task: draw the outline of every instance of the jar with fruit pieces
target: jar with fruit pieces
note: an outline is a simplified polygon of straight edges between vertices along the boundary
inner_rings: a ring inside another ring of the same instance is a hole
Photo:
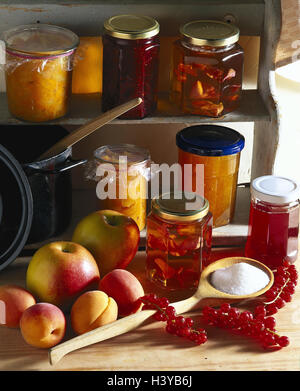
[[[93,168],[93,177],[98,181],[97,190],[97,195],[99,199],[98,204],[99,209],[108,209],[117,211],[133,218],[141,231],[146,225],[146,207],[147,189],[150,172],[150,154],[148,150],[134,145],[126,144],[120,144],[118,145],[109,145],[100,147],[94,152],[95,164]],[[100,165],[103,169],[101,175],[96,174]],[[105,190],[101,184],[102,180],[106,181]],[[112,195],[109,191],[110,187],[113,190]]]
[[[294,180],[283,177],[269,175],[255,178],[251,185],[251,199],[248,237],[245,249],[245,255],[260,261],[272,269],[276,269],[284,264],[285,260],[292,264],[296,261],[298,254],[299,212],[300,187]]]
[[[173,54],[173,65],[171,73],[172,77],[171,86],[171,100],[179,106],[183,112],[204,116],[217,117],[237,109],[239,105],[241,96],[244,51],[237,42],[239,38],[239,29],[234,25],[218,21],[202,20],[188,22],[180,28],[181,38],[174,43]]]
[[[182,167],[184,191],[188,191],[199,192],[197,187],[199,183],[203,182],[204,186],[204,196],[208,199],[210,206],[210,210],[213,216],[213,226],[218,227],[228,224],[232,219],[234,214],[240,156],[240,152],[244,147],[245,139],[241,134],[234,130],[226,127],[215,125],[196,125],[182,129],[176,136],[176,141],[178,148],[178,161]],[[192,169],[191,173],[184,168],[190,164]],[[198,170],[198,166],[203,166],[203,171]]]
[[[160,45],[158,33],[160,28],[158,22],[152,18],[144,16],[128,15],[118,15],[106,20],[104,24],[103,47],[103,85],[102,106],[103,112],[139,96],[144,101],[139,105],[121,116],[121,118],[133,119],[134,118],[143,118],[155,111],[157,103],[157,91],[159,56],[159,49]]]
[[[147,231],[146,250],[147,254],[146,269],[148,278],[159,286],[171,290],[193,289],[197,287],[202,269],[208,264],[211,249],[212,235],[212,216],[209,210],[209,204],[207,200],[200,196],[193,193],[184,193],[172,192],[160,196],[152,200],[152,208],[151,212],[147,218]]]
[[[67,29],[56,26],[43,24],[30,24],[11,29],[3,33],[3,37],[6,47],[6,59],[5,70],[8,105],[11,114],[22,120],[33,122],[49,121],[63,116],[67,113],[71,89],[73,54],[79,42],[77,35]]]

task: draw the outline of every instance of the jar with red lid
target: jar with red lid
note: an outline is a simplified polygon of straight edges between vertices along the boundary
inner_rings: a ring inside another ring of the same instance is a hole
[[[245,255],[258,260],[265,264],[273,270],[280,266],[286,261],[293,263],[296,261],[298,253],[299,213],[299,205],[300,187],[296,182],[290,179],[283,177],[269,175],[256,178],[251,185],[251,201],[249,223],[249,231],[245,251]]]
[[[210,255],[212,238],[212,216],[209,210],[209,204],[206,199],[193,193],[189,193],[193,198],[184,196],[188,193],[177,193],[171,192],[160,196],[152,200],[152,208],[150,213],[147,218],[147,231],[146,250],[147,254],[146,267],[147,275],[150,281],[163,288],[171,290],[193,289],[197,287],[202,269],[208,264]]]
[[[187,23],[180,28],[181,38],[174,43],[173,54],[173,60],[171,90],[171,100],[179,106],[183,112],[204,116],[217,117],[237,109],[239,105],[241,96],[244,52],[240,45],[237,42],[239,38],[239,29],[234,25],[218,21],[204,20],[198,20]]]
[[[121,116],[121,118],[133,119],[143,118],[155,111],[157,103],[157,92],[159,57],[159,23],[151,17],[131,15],[118,15],[106,20],[104,24],[103,47],[103,84],[102,107],[104,112],[118,105],[137,97],[143,98],[143,102],[139,105]]]

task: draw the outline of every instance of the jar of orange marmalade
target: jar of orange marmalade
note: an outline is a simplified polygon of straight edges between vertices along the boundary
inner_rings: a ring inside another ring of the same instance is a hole
[[[147,218],[147,233],[146,250],[147,254],[146,267],[147,275],[150,280],[159,286],[171,290],[192,289],[197,287],[202,269],[208,264],[211,249],[212,235],[212,216],[209,210],[209,204],[207,200],[193,193],[189,193],[171,192],[160,196],[152,200],[152,208],[151,212]]]
[[[239,29],[234,25],[218,21],[204,20],[198,20],[187,23],[180,28],[181,38],[174,43],[173,54],[173,63],[171,89],[171,100],[176,103],[184,112],[203,116],[218,117],[234,110],[239,106],[242,84],[243,62],[244,55],[243,50],[237,42],[239,38]]]
[[[71,31],[61,27],[43,24],[31,24],[17,27],[3,33],[3,37],[6,47],[6,59],[5,70],[8,105],[11,114],[22,120],[33,122],[49,121],[64,116],[67,112],[71,88],[73,55],[80,39]]]
[[[204,196],[209,202],[210,206],[210,210],[213,216],[213,226],[217,227],[225,225],[231,221],[233,217],[235,206],[238,173],[240,158],[240,152],[244,147],[245,139],[241,134],[234,130],[226,127],[215,125],[198,125],[186,128],[177,133],[176,141],[178,148],[178,161],[182,167],[184,190],[196,192],[203,196],[203,188],[202,183],[204,186]],[[186,169],[190,164],[191,170]],[[202,168],[203,170],[198,169],[198,165]]]
[[[94,179],[98,180],[97,189],[98,205],[100,209],[110,209],[124,214],[132,218],[137,224],[140,230],[144,229],[146,222],[146,207],[147,189],[150,172],[150,155],[148,150],[131,144],[121,144],[117,145],[109,145],[100,147],[94,152],[94,156],[96,165],[94,169],[95,174]]]

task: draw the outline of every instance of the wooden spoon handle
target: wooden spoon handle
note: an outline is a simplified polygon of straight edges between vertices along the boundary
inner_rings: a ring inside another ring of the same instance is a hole
[[[157,311],[153,310],[145,310],[121,319],[76,337],[54,347],[49,350],[49,356],[50,364],[53,365],[57,363],[62,357],[71,352],[90,345],[125,333],[134,329],[143,324],[144,321],[152,316]],[[172,304],[175,308],[178,314],[186,312],[193,308],[199,301],[198,297],[193,296],[189,298]]]
[[[56,155],[58,154],[67,148],[73,145],[104,125],[135,107],[139,105],[143,100],[140,98],[135,98],[106,112],[102,114],[96,118],[90,121],[83,126],[76,130],[71,133],[58,142],[48,150],[41,155],[37,160],[42,160]]]

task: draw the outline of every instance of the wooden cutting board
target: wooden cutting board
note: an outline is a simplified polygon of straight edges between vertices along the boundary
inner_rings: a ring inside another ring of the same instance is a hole
[[[256,370],[260,371],[269,370],[287,370],[300,371],[300,291],[298,287],[292,302],[288,304],[276,314],[277,328],[280,333],[289,337],[291,342],[290,346],[279,351],[273,352],[266,352],[260,348],[258,344],[248,339],[237,336],[232,336],[226,331],[205,326],[208,333],[208,342],[200,347],[186,340],[168,334],[164,331],[163,323],[155,322],[149,322],[142,327],[134,331],[74,352],[66,356],[54,367],[48,363],[48,351],[31,347],[24,342],[19,330],[0,327],[0,370],[145,370],[208,371],[231,370],[238,371]],[[9,267],[0,273],[0,284],[12,283],[25,286],[25,277],[29,258],[19,258]],[[137,254],[130,266],[129,270],[139,277],[147,293],[154,290],[153,286],[144,277],[145,254],[142,252]],[[239,250],[221,249],[213,253],[216,259],[226,256],[240,254]],[[173,300],[188,297],[191,292],[184,292],[169,298]],[[190,314],[200,327],[199,311]],[[73,337],[72,331],[68,329],[66,338]]]

